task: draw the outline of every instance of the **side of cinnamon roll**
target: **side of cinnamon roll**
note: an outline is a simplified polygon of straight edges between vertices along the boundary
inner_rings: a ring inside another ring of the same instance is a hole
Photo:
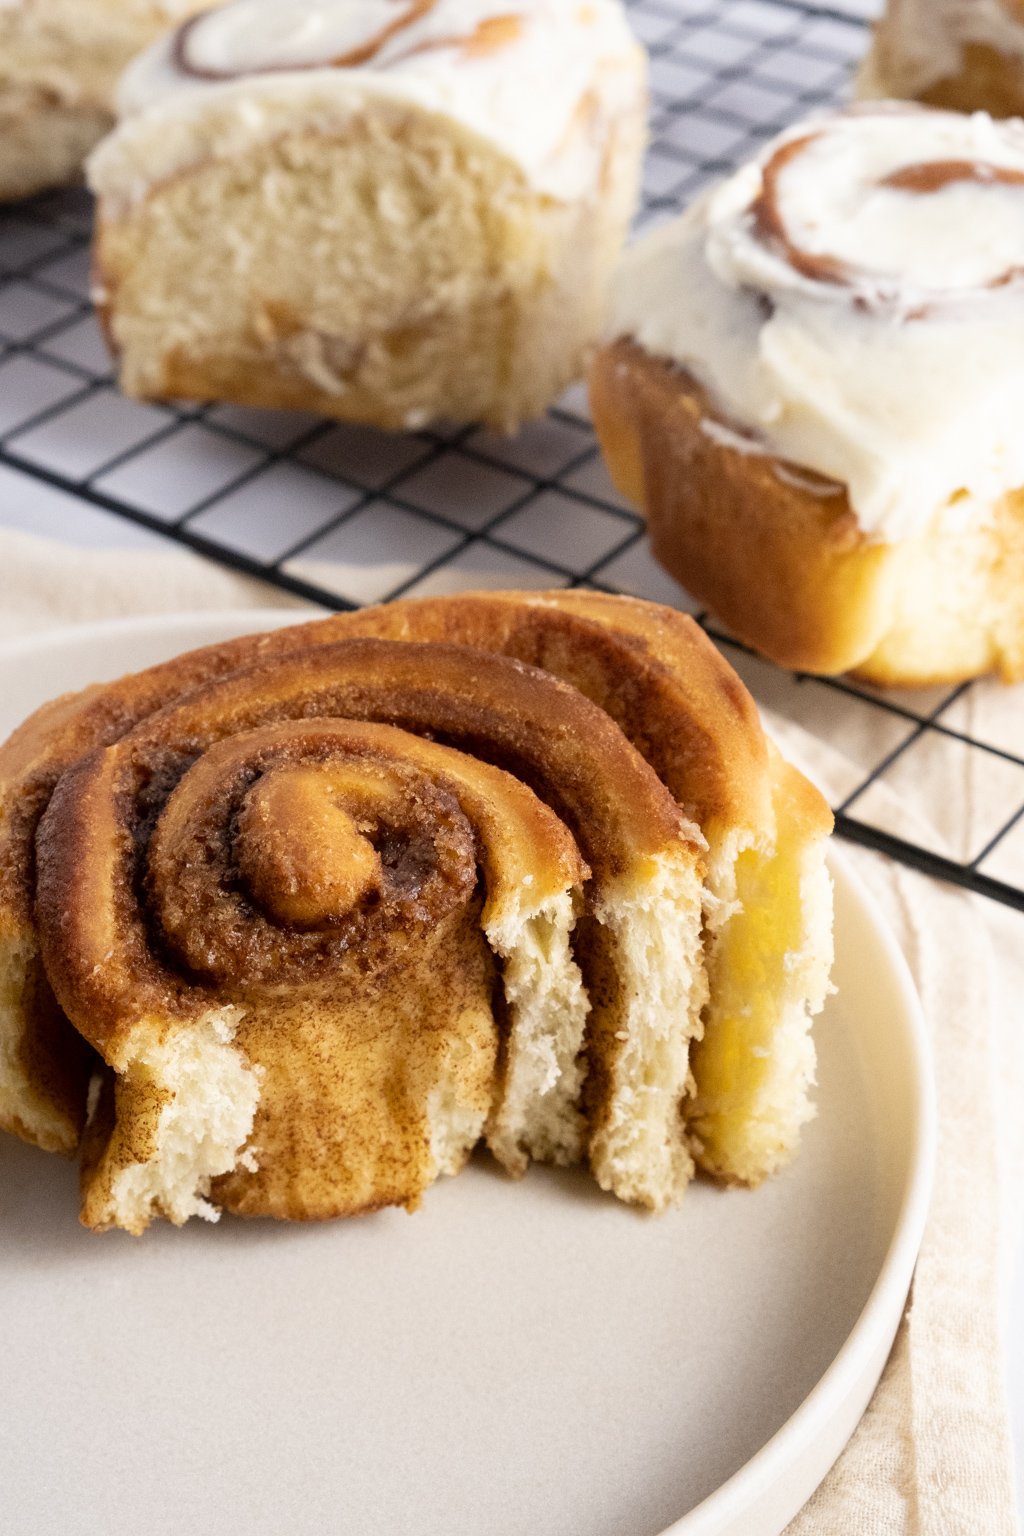
[[[80,174],[86,156],[114,124],[113,99],[117,78],[133,57],[167,29],[209,4],[209,0],[4,0],[0,5],[0,201],[18,199],[72,181]]]
[[[1024,675],[1024,444],[1016,425],[1024,399],[1024,133],[1019,124],[891,105],[823,117],[789,130],[719,188],[628,253],[617,288],[612,336],[591,369],[594,420],[613,477],[646,510],[654,552],[675,576],[743,639],[782,665],[826,674],[850,670],[882,684],[921,684],[996,672],[1009,681]]]
[[[97,300],[127,393],[146,398],[226,399],[259,406],[299,407],[388,427],[416,427],[439,417],[509,427],[540,411],[576,376],[605,316],[608,280],[634,204],[644,131],[645,65],[618,0],[472,0],[374,0],[355,8],[345,0],[233,0],[162,41],[127,72],[120,89],[121,125],[90,160],[90,181],[99,196],[95,257]]]
[[[1018,0],[888,0],[882,19],[874,29],[871,46],[857,77],[857,90],[862,97],[912,99],[938,107],[967,112],[986,111],[999,118],[1024,114],[1024,9]]]
[[[390,605],[212,648],[42,710],[0,752],[1,803],[22,813],[0,820],[0,867],[21,875],[2,892],[3,956],[30,958],[0,1020],[5,1056],[26,1062],[41,1038],[32,980],[39,973],[113,1078],[87,1136],[86,1220],[140,1227],[158,1211],[177,1219],[208,1206],[307,1215],[374,1204],[378,1161],[349,1176],[324,1118],[303,1109],[314,1139],[288,1151],[297,1087],[341,1111],[332,1075],[367,997],[400,955],[410,998],[437,965],[426,937],[443,921],[458,927],[482,991],[501,999],[497,1012],[479,1007],[475,1060],[497,1064],[490,1102],[473,1110],[437,1089],[466,1132],[449,1157],[413,1160],[379,1198],[411,1202],[436,1171],[454,1168],[481,1130],[503,1166],[520,1173],[528,1157],[568,1162],[585,1153],[600,1184],[625,1198],[658,1208],[680,1196],[695,1162],[722,1178],[757,1183],[794,1153],[814,1074],[809,1019],[823,1003],[831,954],[829,884],[822,857],[831,818],[817,793],[767,744],[746,691],[689,618],[648,603],[572,593],[480,595]],[[405,917],[380,850],[412,839],[381,828],[419,798],[407,787],[366,807],[366,725],[376,721],[404,732],[389,772],[431,773],[458,802],[478,848],[494,835],[483,790],[472,800],[466,774],[496,775],[492,798],[522,824],[527,804],[550,878],[527,865],[481,861],[481,889],[470,899],[472,856],[463,840],[459,902],[438,906],[415,942],[402,934]],[[45,1145],[72,1145],[81,1118],[87,1062],[64,1118],[41,1070],[8,1082],[5,1123]],[[385,1059],[403,1054],[412,1019],[384,995]],[[549,905],[496,920],[495,879],[515,880],[520,901]],[[327,990],[313,1069],[300,1022]],[[424,733],[457,749],[458,763],[425,761]],[[184,1153],[181,1127],[203,1127],[198,1156]],[[351,882],[332,879],[335,846],[356,872]],[[62,1136],[48,1141],[39,1105],[48,1106]],[[268,1035],[268,1010],[300,1021]],[[309,1163],[335,1170],[309,1191]],[[31,841],[42,812],[36,889]],[[210,1071],[196,1067],[196,1041],[210,1057]],[[71,1058],[50,1040],[51,1065]]]

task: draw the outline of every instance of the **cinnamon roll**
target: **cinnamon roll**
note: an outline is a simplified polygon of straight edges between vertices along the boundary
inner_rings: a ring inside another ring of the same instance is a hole
[[[209,5],[210,0],[0,0],[0,201],[18,199],[75,180],[88,153],[115,123],[113,100],[117,79],[130,60],[170,27]]]
[[[863,97],[913,99],[935,106],[966,112],[985,111],[999,118],[1024,114],[1024,7],[1019,0],[889,0],[857,78],[858,93]]]
[[[1024,386],[1024,130],[1019,123],[890,105],[826,116],[793,128],[675,222],[636,244],[622,265],[610,341],[597,355],[590,378],[594,419],[613,477],[646,511],[654,552],[674,575],[744,640],[781,665],[823,673],[848,671],[882,684],[922,684],[996,673],[1008,681],[1024,676],[1024,445],[1018,426]]]
[[[607,283],[633,207],[644,131],[645,60],[617,0],[366,0],[234,0],[159,43],[129,70],[120,87],[121,124],[90,160],[90,181],[99,198],[95,251],[97,300],[127,393],[146,398],[221,399],[259,406],[296,407],[387,427],[417,427],[439,417],[509,428],[540,411],[576,376],[606,313]]]
[[[46,708],[0,751],[3,804],[21,811],[0,821],[8,1008],[0,1016],[6,1073],[6,1125],[44,1144],[72,1146],[81,1124],[88,1064],[78,1063],[77,1094],[62,1104],[39,1067],[38,978],[43,978],[70,1042],[86,1039],[106,1087],[86,1135],[85,1220],[140,1230],[155,1213],[176,1220],[221,1209],[296,1217],[414,1202],[436,1173],[454,1171],[481,1134],[504,1167],[519,1174],[529,1157],[568,1162],[585,1155],[601,1186],[656,1209],[679,1197],[696,1163],[721,1178],[756,1183],[791,1157],[810,1109],[810,1017],[823,1003],[830,960],[830,888],[822,857],[830,816],[819,796],[768,744],[741,684],[688,617],[649,604],[582,593],[497,594],[400,603],[215,647]],[[72,1061],[56,1037],[45,1042],[52,1064]]]

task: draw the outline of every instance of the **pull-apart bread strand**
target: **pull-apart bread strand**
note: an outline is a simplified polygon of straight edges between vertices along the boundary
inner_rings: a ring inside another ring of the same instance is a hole
[[[3,1017],[4,1123],[43,1145],[73,1147],[82,1124],[89,1071],[103,1084],[87,1134],[83,1213],[88,1224],[140,1230],[152,1219],[218,1211],[314,1218],[416,1200],[438,1172],[455,1172],[481,1136],[508,1171],[521,1173],[530,1157],[567,1163],[586,1155],[602,1188],[655,1209],[679,1198],[696,1163],[723,1178],[756,1184],[794,1152],[814,1070],[808,1021],[824,1000],[831,953],[831,891],[822,856],[831,817],[819,796],[767,743],[745,690],[689,618],[649,604],[582,593],[501,593],[401,603],[220,645],[45,708],[0,753],[7,995]]]

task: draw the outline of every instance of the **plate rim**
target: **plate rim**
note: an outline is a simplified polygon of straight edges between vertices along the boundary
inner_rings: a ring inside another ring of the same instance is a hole
[[[850,1439],[882,1375],[904,1311],[930,1206],[937,1146],[937,1109],[931,1048],[924,1013],[906,958],[891,932],[876,918],[865,883],[833,842],[827,856],[836,887],[867,924],[884,953],[903,1004],[899,1024],[912,1069],[914,1095],[909,1176],[905,1184],[888,1249],[861,1312],[833,1360],[797,1409],[749,1460],[705,1499],[661,1532],[658,1536],[712,1536],[748,1528],[739,1526],[768,1491],[779,1486],[820,1434],[822,1424],[831,1424],[851,1402],[860,1405],[828,1461],[810,1480],[802,1479],[799,1494],[788,1501],[789,1511],[775,1529],[781,1532],[825,1478]]]
[[[750,1530],[758,1505],[780,1489],[786,1489],[771,1526],[758,1524],[757,1532],[781,1531],[823,1480],[850,1438],[879,1380],[902,1317],[928,1213],[937,1145],[937,1116],[930,1043],[923,1011],[906,959],[893,934],[878,919],[862,879],[833,841],[828,850],[828,863],[837,889],[869,928],[884,955],[901,1003],[899,1022],[914,1092],[909,1170],[888,1248],[865,1304],[835,1356],[800,1405],[756,1453],[712,1493],[660,1532],[658,1536],[733,1536]],[[59,652],[70,644],[102,643],[134,635],[169,640],[201,629],[215,633],[199,645],[217,643],[217,631],[223,639],[311,621],[330,612],[313,608],[222,608],[133,615],[66,624],[0,640],[0,667],[41,651]],[[826,1462],[815,1456],[811,1472],[800,1466],[821,1438],[822,1426],[839,1423]]]

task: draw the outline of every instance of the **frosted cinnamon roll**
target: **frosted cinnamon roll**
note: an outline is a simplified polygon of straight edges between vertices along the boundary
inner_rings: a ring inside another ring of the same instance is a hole
[[[343,0],[234,0],[163,40],[129,70],[120,88],[121,124],[90,161],[90,181],[99,197],[96,245],[97,298],[127,392],[136,396],[234,400],[253,405],[300,407],[389,427],[415,427],[440,416],[508,428],[543,409],[578,372],[606,311],[607,283],[634,203],[645,116],[644,59],[617,0]]]
[[[68,182],[78,177],[87,154],[114,124],[114,91],[118,77],[133,57],[166,30],[209,4],[211,0],[0,0],[0,201],[21,198]]]
[[[1024,675],[1024,442],[1017,427],[1024,393],[1024,130],[1019,124],[892,105],[821,118],[793,128],[674,223],[638,243],[622,264],[610,342],[595,360],[590,384],[595,421],[612,475],[645,508],[655,552],[672,573],[743,639],[783,665],[825,673],[853,670],[876,682],[914,684],[998,673],[1008,680]]]
[[[1024,9],[1019,0],[888,0],[882,19],[874,30],[871,46],[858,75],[857,92],[864,97],[911,98],[935,106],[968,112],[983,110],[999,118],[1024,114]]]
[[[207,1208],[300,1210],[301,1169],[268,1161],[292,1111],[254,1096],[261,1066],[279,1086],[292,1074],[333,1105],[330,1070],[307,1065],[302,1033],[271,1062],[262,1045],[269,971],[282,972],[273,1007],[301,1012],[328,985],[325,1039],[337,1039],[353,1018],[335,1000],[367,996],[389,933],[409,973],[432,975],[431,932],[447,922],[501,1003],[496,1014],[475,1006],[477,1063],[491,1061],[489,1095],[477,1084],[458,1114],[466,1136],[449,1155],[404,1164],[405,1201],[440,1169],[453,1169],[480,1130],[503,1165],[519,1173],[528,1158],[587,1159],[603,1188],[655,1208],[679,1198],[694,1163],[722,1179],[756,1183],[788,1162],[813,1109],[811,1019],[824,1002],[831,956],[831,890],[822,855],[831,819],[820,795],[770,747],[742,684],[689,617],[651,604],[581,592],[479,594],[390,605],[211,647],[43,708],[0,751],[0,1123],[45,1147],[72,1151],[82,1132],[90,1074],[108,1084],[87,1136],[87,1220],[141,1225],[158,1209],[176,1218]],[[435,804],[438,791],[462,807],[455,904],[434,903],[411,937],[385,852],[402,842],[402,805]],[[518,919],[496,919],[493,858],[470,897],[468,823],[478,852],[492,834],[480,784],[532,831],[541,867],[517,853]],[[210,1057],[211,1098],[177,1097],[168,1073],[185,1072],[190,1043]],[[326,1182],[316,1198],[355,1210],[354,1185]],[[424,757],[424,731],[476,760]],[[366,810],[366,772],[401,780]],[[202,1162],[184,1154],[182,1124],[202,1127]],[[128,1149],[159,1145],[142,1170],[128,1174]],[[153,1019],[168,1029],[182,1049],[160,1056]],[[165,1073],[159,1095],[146,1096],[150,1056]],[[372,741],[354,718],[400,728]],[[387,1050],[398,1049],[409,1017],[399,1014]],[[261,1180],[241,1162],[264,1146]],[[183,1184],[166,1180],[175,1145]],[[448,1071],[443,1051],[423,1067]],[[335,862],[354,872],[338,884]]]

